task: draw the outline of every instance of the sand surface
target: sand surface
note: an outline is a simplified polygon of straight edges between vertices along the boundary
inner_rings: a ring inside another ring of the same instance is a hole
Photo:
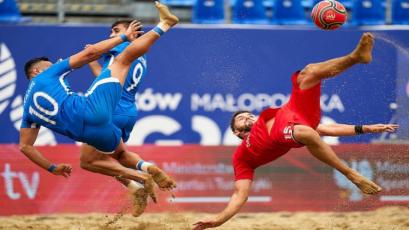
[[[334,229],[385,230],[409,230],[409,207],[388,207],[368,212],[356,212],[334,213],[324,212],[320,213],[316,212],[293,212],[259,213],[242,213],[229,222],[216,229],[225,230],[288,230],[311,229],[315,230]],[[200,219],[212,215],[204,213],[152,213],[144,214],[137,218],[127,215],[101,214],[71,214],[49,215],[22,216],[0,217],[0,229],[33,229],[37,230],[54,229],[62,229],[66,230],[73,229],[118,229],[141,230],[191,229],[191,224]]]

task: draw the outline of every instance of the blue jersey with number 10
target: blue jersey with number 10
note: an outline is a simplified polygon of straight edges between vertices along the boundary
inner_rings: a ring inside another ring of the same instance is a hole
[[[78,95],[71,90],[65,78],[70,72],[69,59],[66,59],[55,64],[37,76],[31,79],[29,86],[24,99],[24,110],[21,128],[39,128],[41,125],[47,127],[59,133],[79,141],[82,141],[83,123],[83,115],[86,105],[85,98]]]

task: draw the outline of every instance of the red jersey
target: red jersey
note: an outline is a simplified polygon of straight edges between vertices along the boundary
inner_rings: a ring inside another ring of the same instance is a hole
[[[297,82],[298,72],[292,75],[292,91],[289,102],[280,108],[268,108],[261,112],[258,119],[254,124],[249,134],[243,138],[241,145],[237,148],[233,156],[233,164],[235,175],[235,180],[246,179],[253,179],[255,169],[260,166],[268,163],[287,153],[292,148],[296,148],[304,146],[294,139],[293,134],[293,130],[294,124],[301,124],[311,127],[315,129],[318,125],[320,120],[320,83],[311,88],[303,90],[300,89]],[[270,131],[267,131],[266,122],[274,118],[274,123]]]

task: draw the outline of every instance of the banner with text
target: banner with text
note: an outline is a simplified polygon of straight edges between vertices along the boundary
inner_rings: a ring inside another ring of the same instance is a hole
[[[257,170],[248,202],[243,211],[276,211],[280,210],[295,211],[307,210],[316,211],[338,211],[367,210],[389,205],[409,205],[409,145],[378,145],[348,144],[334,147],[338,155],[351,167],[381,186],[384,190],[377,196],[365,196],[341,174],[312,157],[305,148],[293,150],[279,159]],[[39,147],[46,157],[57,163],[70,163],[73,167],[72,176],[68,179],[53,175],[31,163],[19,150],[17,145],[2,145],[0,149],[0,215],[53,213],[70,212],[78,213],[89,212],[117,212],[127,210],[130,205],[125,188],[112,178],[82,170],[79,166],[79,148],[74,145],[62,145],[58,147]],[[192,211],[215,212],[223,209],[234,190],[233,171],[231,164],[232,147],[206,147],[195,145],[187,145],[182,147],[167,147],[145,146],[131,148],[145,159],[154,162],[176,179],[178,186],[174,193],[176,198],[172,199],[170,193],[158,192],[159,201],[157,205],[150,201],[147,212],[166,211]]]

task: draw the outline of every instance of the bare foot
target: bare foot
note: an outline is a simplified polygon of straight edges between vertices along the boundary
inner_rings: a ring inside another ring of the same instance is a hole
[[[146,193],[150,196],[154,203],[157,203],[157,201],[154,189],[154,182],[151,176],[150,175],[146,175],[149,176],[144,182],[144,186]]]
[[[370,180],[364,177],[357,173],[355,173],[348,176],[348,180],[349,178],[363,193],[372,195],[376,194],[382,190],[382,188]]]
[[[152,177],[155,182],[159,187],[162,190],[170,190],[176,188],[176,182],[164,172],[159,168],[156,166],[152,165],[148,167],[148,172]]]
[[[353,59],[355,60],[359,63],[370,63],[372,60],[372,51],[374,43],[374,36],[370,33],[364,33],[361,38],[357,46],[354,51],[350,54]]]
[[[134,217],[138,217],[138,216],[142,215],[147,205],[148,194],[145,190],[144,188],[139,188],[131,194],[132,198],[132,206],[133,204],[132,214]]]
[[[144,211],[147,205],[147,202],[148,194],[145,190],[144,186],[141,184],[137,182],[130,180],[129,179],[127,186],[128,190],[131,197],[132,203],[132,215],[136,217],[140,216]]]
[[[155,1],[155,5],[159,12],[160,20],[162,22],[166,24],[170,27],[171,27],[175,25],[179,22],[179,20],[175,15],[171,13],[166,5],[162,4],[157,1]]]

